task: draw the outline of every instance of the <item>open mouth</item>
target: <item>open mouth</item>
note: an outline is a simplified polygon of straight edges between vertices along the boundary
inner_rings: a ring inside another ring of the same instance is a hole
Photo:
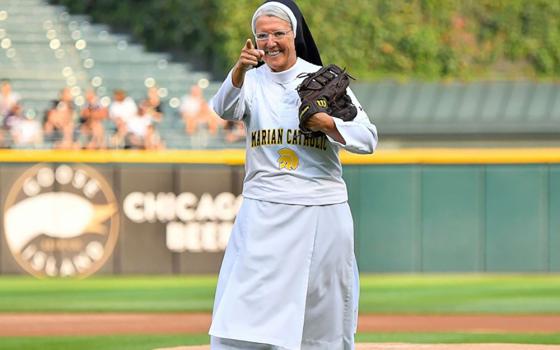
[[[281,54],[280,50],[268,50],[264,52],[266,53],[265,54],[270,57],[275,57]]]

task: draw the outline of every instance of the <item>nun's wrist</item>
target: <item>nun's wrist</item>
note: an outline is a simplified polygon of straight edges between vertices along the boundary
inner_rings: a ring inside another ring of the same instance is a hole
[[[235,65],[232,71],[232,82],[233,86],[237,88],[241,88],[243,84],[246,71],[243,67],[241,63],[238,61]]]

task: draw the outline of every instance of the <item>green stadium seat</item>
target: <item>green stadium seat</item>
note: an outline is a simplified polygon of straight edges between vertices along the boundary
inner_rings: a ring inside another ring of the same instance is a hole
[[[528,82],[511,82],[508,88],[510,90],[509,97],[503,111],[504,115],[503,121],[508,122],[520,122],[525,119],[526,115],[525,114],[527,101],[534,87],[532,83]]]
[[[387,117],[392,121],[399,122],[406,121],[410,121],[410,112],[414,109],[417,97],[420,92],[421,87],[421,83],[411,82],[412,83],[401,84],[396,87],[394,94],[390,98],[390,108],[388,111]]]
[[[558,83],[554,83],[553,85],[553,89],[554,91],[552,96],[551,99],[552,100],[549,111],[549,115],[547,119],[552,122],[559,123],[560,121],[560,84]]]
[[[385,82],[381,82],[369,84],[361,83],[352,84],[352,89],[370,117],[377,121],[386,120],[388,119],[388,110],[390,107],[392,100],[392,96],[394,93],[396,88],[395,83],[386,81]]]
[[[414,100],[409,106],[409,110],[407,114],[412,122],[423,124],[425,121],[434,119],[433,113],[436,105],[440,97],[441,91],[441,85],[436,83],[422,83],[417,88],[417,94],[415,95]]]
[[[482,92],[477,115],[477,120],[483,123],[494,123],[500,119],[501,119],[501,110],[503,112],[504,102],[507,98],[508,92],[507,88],[508,84],[500,82],[486,82],[481,86]]]
[[[459,102],[456,106],[456,121],[463,122],[474,121],[477,117],[478,108],[482,94],[482,91],[480,83],[472,83],[463,85]]]
[[[535,84],[530,98],[527,103],[526,110],[526,120],[529,122],[543,122],[547,120],[550,114],[550,110],[552,106],[553,100],[556,97],[555,94],[557,87],[550,83],[542,83],[540,84]]]
[[[464,88],[463,84],[457,83],[442,83],[437,98],[434,102],[432,114],[434,121],[441,122],[447,122],[454,123],[458,119],[455,113],[457,105],[459,104],[461,94]]]

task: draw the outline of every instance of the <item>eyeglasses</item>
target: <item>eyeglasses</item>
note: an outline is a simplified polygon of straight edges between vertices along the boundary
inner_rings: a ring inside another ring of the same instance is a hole
[[[287,30],[285,31],[277,31],[270,33],[257,33],[255,34],[256,40],[261,41],[267,41],[272,34],[273,39],[278,40],[282,40],[288,33],[292,31],[293,30]]]

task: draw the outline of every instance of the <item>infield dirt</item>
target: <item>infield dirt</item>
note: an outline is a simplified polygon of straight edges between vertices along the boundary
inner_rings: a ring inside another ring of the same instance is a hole
[[[206,313],[64,313],[0,313],[0,336],[53,336],[76,335],[158,334],[183,334],[206,333],[210,327],[211,315]],[[560,315],[517,315],[513,316],[499,315],[360,315],[358,332],[467,332],[490,333],[560,333]]]

